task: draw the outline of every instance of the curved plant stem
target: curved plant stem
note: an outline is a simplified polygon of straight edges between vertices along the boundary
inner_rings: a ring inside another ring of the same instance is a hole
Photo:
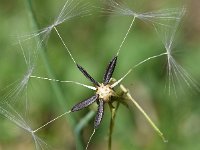
[[[119,107],[120,102],[119,101],[115,102],[117,103],[116,106],[113,106],[110,102],[109,105],[111,113],[110,123],[109,132],[108,148],[108,150],[110,150],[112,149],[112,136],[115,123],[116,114]]]
[[[158,135],[162,138],[163,142],[168,142],[168,141],[164,136],[162,132],[160,130],[151,119],[149,116],[143,109],[134,99],[128,91],[123,85],[120,85],[121,90],[125,93],[126,93],[126,95],[128,99],[129,100],[134,104],[143,115],[148,122]]]
[[[92,110],[90,110],[79,122],[76,126],[75,129],[76,138],[80,139],[78,141],[77,139],[76,148],[76,149],[80,150],[85,148],[83,146],[84,144],[82,136],[82,133],[83,129],[88,123],[95,115],[96,112]]]
[[[50,82],[51,84],[51,86],[60,106],[62,111],[66,111],[66,109],[69,109],[69,106],[66,106],[65,102],[64,104],[65,99],[66,99],[61,91],[60,87],[59,86],[56,82]],[[45,52],[46,50],[46,48],[44,44],[42,46],[41,44],[40,50],[39,52],[44,64],[46,70],[49,78],[55,78],[52,70],[47,57]],[[32,0],[26,0],[27,2],[27,6],[30,19],[31,17],[32,26],[33,30],[39,31],[39,25],[37,21],[37,19],[35,13],[33,9]],[[75,127],[76,121],[73,117],[66,117],[66,118],[68,122],[71,126],[72,128]],[[37,38],[36,36],[36,40],[39,44],[41,40],[41,38],[39,35]],[[77,143],[82,143],[81,138],[76,138]],[[82,144],[81,146],[83,146]]]

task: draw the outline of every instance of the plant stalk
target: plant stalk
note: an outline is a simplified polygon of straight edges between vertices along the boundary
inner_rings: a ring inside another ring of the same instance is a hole
[[[112,103],[109,103],[109,105],[111,113],[110,123],[109,132],[108,146],[108,150],[111,150],[112,148],[112,136],[114,128],[116,115],[117,111],[119,107],[120,102],[119,101],[115,102],[117,103],[116,106],[113,106]]]
[[[60,87],[59,86],[56,82],[50,82],[54,93],[56,98],[57,99],[62,111],[64,112],[67,108],[69,111],[69,106],[66,106],[66,104],[64,102],[66,99],[61,91]],[[40,50],[39,52],[44,64],[46,70],[49,78],[50,78],[54,79],[55,77],[51,67],[49,63],[49,61],[46,55],[46,48],[44,44],[42,43],[41,43]],[[33,10],[32,0],[26,0],[27,3],[28,13],[32,23],[32,26],[33,30],[38,31],[39,31],[40,28],[36,16],[34,9]],[[79,134],[77,133],[77,129],[74,129],[75,126],[77,122],[72,116],[70,117],[66,117],[66,119],[75,132],[76,134],[76,140],[78,147],[83,147],[83,143],[80,134],[82,128],[79,127],[79,131],[78,129]],[[37,43],[40,43],[42,40],[41,36],[37,36],[36,39]]]

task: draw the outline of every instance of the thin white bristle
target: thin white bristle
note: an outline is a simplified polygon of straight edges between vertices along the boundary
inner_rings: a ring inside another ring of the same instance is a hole
[[[41,129],[45,127],[49,124],[60,118],[65,115],[71,113],[71,111],[68,111],[58,116],[45,124],[38,128],[32,131],[34,133]]]
[[[134,68],[135,68],[144,63],[152,59],[165,55],[167,55],[166,51],[165,53],[163,53],[149,57],[146,59],[140,62],[133,67]]]
[[[113,88],[119,84],[132,70],[131,68],[123,77],[111,85],[111,88]]]
[[[65,10],[70,4],[68,0],[67,0],[64,5],[60,12],[60,13],[57,18],[55,24],[57,24],[62,16]]]
[[[122,43],[121,43],[119,48],[117,52],[117,56],[118,56],[122,46],[123,46],[124,43],[132,27],[135,20],[135,15],[126,33],[124,38],[123,39]]]
[[[52,79],[45,77],[34,76],[30,76],[31,78],[35,78],[39,79],[52,81],[55,82],[68,83],[73,83],[79,85],[80,85],[89,89],[96,90],[96,88],[92,86],[87,85],[74,81],[70,81],[62,80]]]
[[[18,43],[20,46],[22,53],[23,56],[26,64],[28,67],[28,62],[26,57],[25,54],[24,49],[22,45],[20,40],[19,39],[18,37]]]
[[[154,123],[151,119],[143,109],[134,99],[129,92],[128,94],[127,92],[127,95],[129,99],[138,109],[143,115],[147,121],[148,121],[151,126],[161,138],[162,138],[163,142],[167,142],[167,141],[163,134],[159,129]],[[123,86],[122,88],[124,88]]]
[[[32,137],[35,143],[36,149],[36,150],[40,150],[45,148],[45,147],[47,148],[48,146],[43,140],[36,136],[31,128],[24,119],[12,106],[7,103],[5,104],[7,105],[3,105],[7,107],[7,109],[3,108],[0,105],[0,114],[1,114],[11,121],[12,122],[19,127],[23,129],[30,134],[31,134]]]
[[[88,149],[90,142],[95,133],[96,130],[94,129],[87,143],[87,145],[85,149],[86,150]]]
[[[77,64],[72,55],[70,51],[66,45],[63,39],[59,33],[56,27],[54,27],[54,28],[62,43],[70,56],[75,65]]]

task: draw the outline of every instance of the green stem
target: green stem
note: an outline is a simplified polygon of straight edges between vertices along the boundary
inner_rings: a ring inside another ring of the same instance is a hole
[[[112,148],[112,136],[115,123],[116,114],[119,107],[120,102],[119,101],[115,102],[117,103],[115,107],[111,104],[113,103],[109,103],[109,105],[111,113],[110,125],[109,130],[109,135],[108,146],[108,150],[111,150]]]
[[[66,99],[61,91],[60,87],[59,86],[56,82],[50,82],[51,84],[51,86],[60,106],[62,111],[65,112],[67,108],[68,110],[69,108],[69,106],[66,106],[66,104],[64,102]],[[41,42],[41,47],[39,47],[40,49],[40,55],[42,59],[46,70],[49,78],[53,78],[54,80],[54,75],[50,65],[49,63],[48,56],[47,58],[45,51],[46,53],[46,47]],[[38,31],[39,29],[39,25],[37,21],[37,19],[35,13],[33,9],[32,0],[27,0],[27,4],[28,12],[29,16],[31,19],[33,30]],[[67,120],[71,126],[72,127],[74,127],[76,123],[76,120],[72,117],[66,117]],[[37,43],[40,43],[42,40],[41,36],[37,36],[36,39]],[[79,140],[78,138],[77,140]]]
[[[126,88],[122,85],[120,85],[121,90],[125,93],[126,93],[126,95],[128,99],[129,100],[133,103],[144,116],[145,118],[151,126],[162,139],[164,142],[168,142],[161,131],[160,130],[151,119],[148,115],[143,109],[133,98]]]
[[[86,147],[83,147],[84,144],[82,136],[82,131],[83,129],[94,116],[95,115],[95,111],[91,110],[83,117],[85,118],[82,118],[76,126],[75,129],[76,139],[78,139],[80,140],[77,140],[76,147],[76,149],[81,150],[82,150]]]

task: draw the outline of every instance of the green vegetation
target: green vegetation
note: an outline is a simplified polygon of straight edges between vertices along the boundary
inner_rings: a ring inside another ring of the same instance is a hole
[[[133,19],[133,15],[125,15],[117,9],[115,14],[107,11],[109,7],[101,1],[80,1],[76,0],[66,5],[66,11],[71,18],[59,18],[67,20],[61,24],[55,21],[66,1],[53,1],[26,0],[22,1],[5,1],[0,4],[0,20],[1,24],[0,33],[0,101],[0,149],[7,150],[13,149],[18,150],[26,149],[30,150],[41,147],[32,139],[37,136],[46,142],[50,148],[61,150],[84,149],[93,130],[95,113],[95,107],[87,108],[80,111],[67,114],[37,131],[32,137],[32,132],[54,118],[69,110],[77,103],[93,95],[93,91],[73,83],[64,83],[30,77],[33,76],[62,80],[74,81],[89,85],[89,81],[79,72],[58,35],[60,35],[77,63],[82,65],[97,81],[101,82],[107,64],[116,54]],[[164,134],[168,141],[164,143],[157,133],[153,130],[141,113],[133,104],[129,103],[129,110],[126,106],[120,105],[114,118],[114,128],[110,127],[111,112],[106,104],[103,119],[89,145],[89,149],[102,150],[107,150],[109,141],[109,128],[112,128],[112,149],[117,150],[194,150],[200,149],[200,107],[198,83],[200,75],[199,65],[200,49],[200,32],[198,11],[195,2],[188,1],[186,14],[181,20],[173,40],[171,38],[178,22],[176,19],[166,19],[166,12],[174,17],[180,17],[178,10],[165,10],[153,15],[164,16],[164,18],[147,18],[152,21],[147,20],[146,16],[136,16],[130,31],[121,48],[113,78],[119,79],[126,74],[129,69],[134,69],[121,83],[128,88],[130,93]],[[183,4],[177,4],[172,1],[166,2],[159,1],[135,0],[127,0],[126,6],[138,12],[146,12],[162,10],[168,8],[182,8]],[[177,63],[172,59],[170,65],[167,60],[165,45],[170,46],[172,40],[171,54]],[[53,22],[59,24],[50,28],[46,28],[45,34],[36,35],[46,27],[50,26]],[[198,82],[194,83],[179,65],[180,65]],[[171,66],[172,74],[168,74],[168,66]],[[151,58],[138,66],[136,65],[148,58]],[[42,147],[47,148],[43,142]],[[22,118],[15,113],[21,114]],[[169,41],[165,40],[167,36]],[[8,106],[8,102],[12,107]]]

